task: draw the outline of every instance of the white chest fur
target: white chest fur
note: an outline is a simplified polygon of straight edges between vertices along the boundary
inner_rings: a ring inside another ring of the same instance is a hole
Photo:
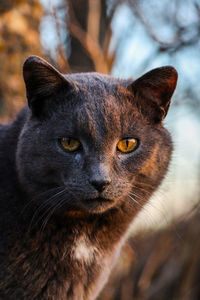
[[[99,252],[97,248],[93,245],[91,243],[87,237],[85,236],[81,236],[76,240],[72,249],[72,254],[74,259],[79,261],[83,263],[89,264],[92,263],[92,262]]]

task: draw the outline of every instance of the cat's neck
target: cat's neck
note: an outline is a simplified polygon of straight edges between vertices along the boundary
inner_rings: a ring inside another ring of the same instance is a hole
[[[66,212],[63,216],[59,215],[58,216],[54,215],[49,219],[47,215],[48,223],[44,216],[38,223],[36,218],[33,223],[29,216],[29,223],[24,228],[25,232],[23,233],[29,235],[40,243],[45,240],[49,237],[55,237],[63,233],[62,238],[63,244],[70,242],[71,245],[77,240],[81,240],[88,239],[92,244],[97,245],[103,250],[101,251],[107,251],[110,247],[114,246],[119,243],[122,238],[127,234],[127,230],[131,224],[137,212],[134,208],[132,208],[126,203],[122,202],[121,204],[116,207],[111,209],[104,213],[100,214],[85,214],[81,212]],[[56,247],[56,243],[54,246]]]
[[[26,286],[35,284],[34,295],[39,295],[40,291],[39,287],[41,282],[40,277],[51,285],[50,275],[55,271],[62,280],[63,287],[67,283],[73,285],[73,289],[77,289],[77,282],[81,282],[81,294],[87,295],[82,299],[94,299],[95,295],[99,293],[119,255],[121,247],[126,236],[128,227],[129,227],[133,218],[134,211],[131,212],[129,208],[123,205],[100,215],[81,216],[69,214],[65,221],[58,222],[55,220],[51,220],[46,227],[38,230],[25,233],[18,231],[15,235],[15,244],[9,256],[9,263],[16,272],[23,273],[21,270],[22,266],[27,263],[29,267],[27,274]],[[8,280],[3,279],[6,285],[13,284],[9,282],[10,278],[8,273]],[[73,274],[73,278],[69,277],[67,280],[63,274]],[[83,292],[82,289],[85,284],[89,285],[87,291]],[[44,274],[41,261],[48,272]],[[37,279],[33,282],[32,278],[37,275]],[[30,238],[25,238],[24,234],[28,234]],[[60,286],[56,284],[56,289]],[[59,291],[55,291],[58,295]]]

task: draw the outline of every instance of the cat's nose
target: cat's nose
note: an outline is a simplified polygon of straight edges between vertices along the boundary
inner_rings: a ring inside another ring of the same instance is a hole
[[[95,188],[98,192],[101,192],[110,184],[111,180],[110,178],[103,179],[99,178],[100,179],[91,179],[90,182]]]

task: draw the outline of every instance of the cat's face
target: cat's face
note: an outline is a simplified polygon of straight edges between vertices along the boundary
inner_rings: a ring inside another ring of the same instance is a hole
[[[173,88],[168,87],[167,92],[160,88],[167,98],[166,104],[156,102],[149,106],[144,104],[144,99],[137,99],[141,96],[134,94],[132,89],[138,90],[136,80],[136,87],[129,81],[116,80],[110,77],[94,73],[86,74],[69,75],[66,80],[62,75],[38,58],[32,58],[24,65],[24,73],[30,108],[27,112],[27,120],[19,139],[17,154],[17,166],[20,180],[25,190],[30,197],[35,198],[39,201],[49,201],[54,209],[60,211],[68,210],[85,211],[95,213],[103,212],[133,197],[134,187],[138,189],[142,181],[146,184],[151,184],[152,188],[146,190],[154,190],[160,182],[166,171],[171,151],[171,140],[168,133],[160,124],[161,117],[166,114],[169,100],[175,87],[176,75],[171,69],[168,76],[172,80],[174,76]],[[140,190],[135,190],[138,197],[142,194]],[[146,91],[143,87],[141,94]],[[138,100],[142,103],[140,108]]]

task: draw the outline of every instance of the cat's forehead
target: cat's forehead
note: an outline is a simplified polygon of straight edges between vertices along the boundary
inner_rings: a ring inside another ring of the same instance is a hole
[[[59,131],[59,135],[65,135],[81,137],[86,136],[92,137],[93,140],[100,141],[107,139],[117,138],[120,136],[128,136],[130,129],[137,128],[136,124],[140,118],[136,106],[134,105],[134,101],[130,101],[130,93],[126,87],[126,82],[104,75],[96,73],[76,74],[69,75],[71,80],[76,81],[78,86],[78,90],[73,90],[71,94],[65,93],[62,92],[62,105],[59,105],[52,115],[49,128]]]
[[[74,82],[77,88],[75,89],[72,97],[71,98],[71,102],[78,103],[79,107],[81,106],[90,110],[94,112],[103,109],[107,111],[115,109],[122,107],[125,102],[127,102],[127,96],[129,93],[127,87],[130,83],[130,79],[128,80],[115,78],[111,76],[106,75],[94,72],[92,73],[78,73],[74,74],[66,75],[67,79]]]
[[[114,111],[120,110],[123,106],[124,102],[126,102],[126,96],[127,90],[125,86],[126,82],[122,80],[118,79],[105,75],[97,73],[86,73],[82,74],[74,74],[70,76],[77,82],[78,86],[78,90],[75,94],[75,98],[79,99],[77,107],[79,111],[81,107],[83,112],[90,112],[91,115],[96,114],[101,115],[101,114],[105,115],[110,114]]]
[[[125,86],[125,87],[133,80],[129,79],[130,80],[125,79],[121,79],[108,75],[102,74],[95,72],[89,72],[87,73],[78,73],[67,75],[65,75],[66,79],[76,82],[81,89],[85,88],[89,91],[93,89],[94,88],[98,90],[106,90],[108,91],[113,88],[115,89],[116,86]]]
[[[126,96],[126,88],[115,82],[110,85],[105,82],[97,83],[98,77],[92,81],[88,77],[88,83],[86,79],[73,99],[72,96],[70,107],[66,101],[65,103],[66,111],[71,114],[70,121],[68,125],[77,130],[90,134],[95,139],[101,137],[119,135],[122,131],[127,132],[127,129],[134,125],[134,123],[137,118],[137,112],[135,107]],[[88,88],[84,87],[88,84]]]

